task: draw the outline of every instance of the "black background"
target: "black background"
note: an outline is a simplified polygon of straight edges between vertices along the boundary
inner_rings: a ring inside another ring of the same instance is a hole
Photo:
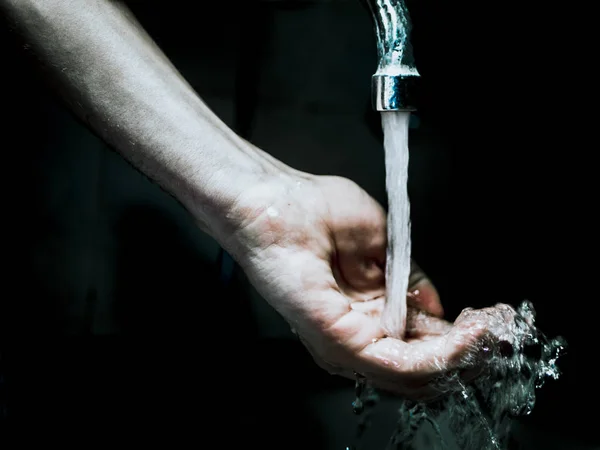
[[[179,228],[146,204],[123,215],[115,232],[122,234],[118,272],[125,269],[116,290],[122,322],[128,323],[129,337],[91,337],[83,321],[86,312],[61,313],[61,277],[78,277],[58,260],[46,262],[55,268],[53,288],[41,282],[34,261],[43,259],[45,238],[55,232],[48,216],[53,209],[43,194],[48,172],[79,170],[67,155],[59,161],[52,159],[56,139],[76,140],[86,133],[76,122],[52,121],[63,109],[23,55],[18,40],[3,27],[1,40],[4,101],[2,141],[6,279],[3,299],[4,387],[9,413],[4,423],[21,424],[29,437],[42,430],[60,433],[60,424],[116,439],[116,430],[133,439],[183,438],[201,410],[212,416],[194,438],[199,442],[221,425],[224,442],[253,441],[266,426],[276,428],[279,434],[294,437],[286,448],[316,448],[320,431],[295,401],[306,392],[345,383],[319,371],[296,342],[253,339],[258,331],[248,318],[242,287],[218,285],[218,267],[208,264],[176,237]],[[598,146],[592,135],[596,126],[587,67],[584,12],[567,3],[561,9],[528,3],[422,1],[408,2],[414,24],[413,45],[422,79],[416,94],[420,120],[442,136],[450,152],[444,160],[451,174],[443,187],[445,200],[437,205],[435,225],[414,230],[421,261],[440,290],[449,318],[456,316],[465,305],[484,306],[498,302],[518,304],[524,297],[533,301],[538,311],[538,325],[550,335],[563,335],[571,346],[562,363],[564,377],[540,391],[535,413],[524,422],[581,440],[598,443],[595,428],[598,416],[597,325],[596,179],[594,157]],[[268,41],[269,12],[274,8],[305,8],[304,2],[251,2],[203,5],[173,0],[169,2],[130,2],[132,9],[169,56],[176,53],[178,60],[194,59],[194,45],[208,46],[225,31],[219,20],[198,28],[198,14],[227,16],[239,26],[253,30],[239,55],[247,67],[237,91],[237,130],[252,138],[252,110],[260,95],[252,90],[253,65],[260,65],[261,42]],[[200,284],[216,289],[239,312],[226,316],[228,333],[223,326],[224,308],[210,305],[182,306]],[[176,304],[157,330],[152,324],[164,311],[149,300],[168,297]],[[150,258],[179,263],[131,268],[147,252]],[[365,112],[365,119],[377,131],[377,113]],[[146,241],[157,235],[170,236],[147,248]],[[166,281],[146,287],[146,281],[157,276]],[[88,195],[89,185],[82,179],[80,195]],[[443,239],[426,237],[432,229],[442,233]],[[278,447],[263,437],[263,448]],[[85,301],[94,303],[93,290]]]

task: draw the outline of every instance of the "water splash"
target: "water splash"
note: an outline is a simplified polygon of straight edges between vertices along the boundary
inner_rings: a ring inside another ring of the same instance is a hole
[[[377,393],[370,383],[367,378],[355,372],[356,381],[355,386],[355,393],[356,397],[352,404],[354,414],[360,417],[359,418],[355,440],[355,445],[351,447],[347,447],[346,450],[360,450],[360,445],[364,434],[369,426],[373,410],[379,401],[379,397]]]
[[[535,311],[531,302],[525,301],[516,310],[513,323],[508,324],[509,333],[504,335],[502,340],[487,344],[481,349],[490,353],[490,357],[484,365],[482,374],[470,382],[462,381],[455,372],[439,383],[454,387],[445,397],[433,403],[420,403],[404,401],[399,411],[399,417],[396,429],[386,450],[433,449],[488,450],[506,450],[510,442],[512,425],[516,417],[531,414],[536,400],[536,389],[541,388],[548,379],[559,379],[560,371],[556,361],[566,351],[566,341],[560,337],[549,339],[535,326]],[[429,443],[423,447],[418,440],[428,434]]]

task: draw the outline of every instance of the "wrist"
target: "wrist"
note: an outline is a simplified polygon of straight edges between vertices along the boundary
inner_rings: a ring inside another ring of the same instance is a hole
[[[265,210],[272,199],[291,176],[291,169],[280,163],[275,163],[250,144],[236,137],[231,139],[231,145],[220,146],[222,158],[218,164],[212,165],[210,171],[206,171],[206,161],[201,158],[197,159],[198,169],[189,171],[194,175],[180,181],[181,191],[180,200],[196,220],[201,229],[210,235],[225,248],[230,250],[233,238],[258,211]]]

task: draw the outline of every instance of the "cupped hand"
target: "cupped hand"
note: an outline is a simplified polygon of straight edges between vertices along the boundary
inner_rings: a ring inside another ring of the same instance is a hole
[[[452,324],[441,319],[443,311],[435,288],[417,267],[413,266],[408,297],[409,309],[405,339],[401,340],[386,336],[380,324],[385,298],[386,216],[381,206],[355,183],[340,177],[314,176],[295,171],[284,174],[272,181],[260,184],[240,196],[229,216],[236,225],[235,230],[222,243],[239,263],[257,290],[287,321],[320,366],[332,373],[354,378],[357,373],[367,377],[377,386],[416,400],[431,399],[444,393],[437,381],[452,373],[473,374],[485,353],[484,342],[501,334],[496,324],[510,321],[514,310],[503,305],[479,311],[467,310]]]

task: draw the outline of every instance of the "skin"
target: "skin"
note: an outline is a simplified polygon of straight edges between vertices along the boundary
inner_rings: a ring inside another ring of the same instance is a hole
[[[387,338],[380,325],[385,296],[384,266],[386,243],[386,217],[383,208],[354,182],[340,177],[316,176],[292,169],[236,135],[212,113],[120,2],[103,0],[0,0],[0,8],[11,26],[22,35],[26,45],[45,70],[49,79],[76,115],[115,150],[182,203],[204,231],[210,234],[237,260],[261,295],[287,320],[320,366],[331,372],[353,378],[355,372],[367,376],[378,386],[414,399],[430,399],[445,393],[435,381],[456,370],[467,378],[476,374],[480,365],[482,343],[502,337],[502,323],[509,323],[513,310],[503,305],[479,311],[467,310],[452,324],[441,319],[443,311],[435,288],[415,265],[413,269],[406,339]]]

